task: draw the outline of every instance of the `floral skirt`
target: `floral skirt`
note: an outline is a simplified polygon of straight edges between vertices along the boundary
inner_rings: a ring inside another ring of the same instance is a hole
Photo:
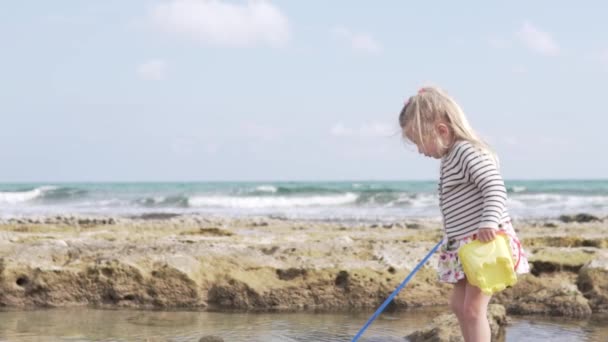
[[[455,283],[465,278],[463,268],[458,256],[458,250],[463,246],[469,242],[477,239],[477,233],[460,239],[445,240],[441,248],[438,264],[438,276],[440,282],[451,283]],[[506,222],[501,224],[499,231],[506,234],[509,238],[510,245],[512,252],[514,262],[516,266],[515,270],[517,274],[522,274],[530,272],[530,269],[526,254],[510,222]]]

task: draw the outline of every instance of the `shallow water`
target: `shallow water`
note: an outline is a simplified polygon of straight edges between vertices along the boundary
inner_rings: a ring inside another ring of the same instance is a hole
[[[83,308],[25,311],[0,311],[0,341],[196,341],[204,335],[218,335],[227,342],[252,341],[268,342],[289,341],[350,341],[372,313],[238,313],[171,311],[104,310]],[[531,318],[514,318],[506,331],[506,341],[543,341],[549,339],[553,342],[565,341],[606,341],[608,334],[608,316],[595,316],[591,319],[582,321],[578,320]],[[405,341],[404,336],[423,326],[433,317],[446,309],[427,309],[398,313],[385,313],[370,326],[361,341],[378,342]]]

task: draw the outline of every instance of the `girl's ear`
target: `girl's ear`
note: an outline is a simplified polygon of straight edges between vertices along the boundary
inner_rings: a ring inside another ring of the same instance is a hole
[[[444,123],[438,123],[436,127],[437,132],[440,136],[444,138],[448,138],[450,133],[450,130],[448,126]]]

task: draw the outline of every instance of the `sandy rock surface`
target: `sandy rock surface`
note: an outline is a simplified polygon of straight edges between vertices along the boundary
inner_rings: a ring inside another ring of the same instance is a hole
[[[44,307],[90,305],[94,306],[266,310],[291,310],[310,309],[323,310],[375,308],[387,297],[443,236],[437,220],[415,220],[387,225],[349,225],[264,218],[222,219],[193,216],[165,216],[138,218],[61,217],[6,220],[0,223],[0,305],[10,307]],[[518,285],[496,296],[492,301],[504,304],[509,313],[581,317],[607,309],[606,260],[608,224],[601,221],[578,223],[532,221],[515,224],[530,258],[534,273],[520,278]],[[437,260],[436,253],[391,304],[395,309],[446,304],[452,287],[436,281],[435,267]]]

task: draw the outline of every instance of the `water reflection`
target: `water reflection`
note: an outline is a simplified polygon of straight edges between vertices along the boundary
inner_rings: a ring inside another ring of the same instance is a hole
[[[372,313],[325,313],[321,314],[305,313],[243,313],[168,311],[102,310],[82,308],[27,311],[0,311],[0,339],[5,341],[195,341],[205,335],[219,335],[226,341],[294,342],[313,341],[326,342],[349,341]],[[506,341],[539,341],[550,339],[554,342],[563,341],[606,341],[600,337],[608,335],[608,317],[597,316],[590,320],[580,321],[537,319],[513,319],[507,330]],[[424,325],[446,308],[384,314],[371,326],[361,341],[374,342],[404,341],[403,337]]]

